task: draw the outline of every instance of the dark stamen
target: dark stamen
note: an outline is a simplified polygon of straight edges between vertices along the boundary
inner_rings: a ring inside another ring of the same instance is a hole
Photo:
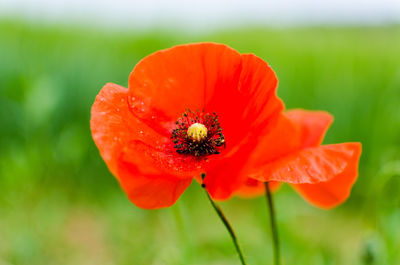
[[[220,153],[221,149],[225,148],[225,139],[222,133],[222,129],[219,123],[218,118],[215,112],[212,114],[198,111],[194,112],[190,110],[186,110],[176,122],[176,128],[172,132],[171,138],[177,153],[185,155],[193,155],[197,157],[204,157],[206,156]],[[207,135],[200,139],[195,140],[188,135],[188,128],[195,123],[199,123],[205,126],[207,130]]]

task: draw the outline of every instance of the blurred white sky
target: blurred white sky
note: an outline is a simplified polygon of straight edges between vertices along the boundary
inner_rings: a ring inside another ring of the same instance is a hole
[[[151,0],[15,0],[0,0],[0,16],[7,17],[21,16],[33,20],[45,20],[78,23],[100,24],[103,26],[145,28],[163,26],[178,26],[182,28],[190,28],[202,29],[250,24],[292,25],[321,23],[326,24],[371,24],[400,22],[400,0],[261,0]]]

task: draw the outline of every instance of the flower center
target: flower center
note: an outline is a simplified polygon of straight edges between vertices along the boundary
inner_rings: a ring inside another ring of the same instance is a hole
[[[207,136],[207,129],[203,124],[199,123],[194,123],[188,128],[187,133],[188,137],[190,138],[194,141],[200,142],[202,140]]]
[[[181,115],[181,116],[176,122],[176,127],[172,132],[171,138],[177,153],[187,155],[193,155],[197,157],[205,157],[214,154],[219,154],[222,149],[225,148],[225,139],[220,126],[216,113],[211,114],[199,111],[195,112],[188,110]]]

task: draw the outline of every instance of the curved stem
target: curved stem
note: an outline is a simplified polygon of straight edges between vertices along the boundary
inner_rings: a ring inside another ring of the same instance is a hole
[[[220,207],[214,202],[205,188],[204,184],[200,185],[203,187],[211,204],[229,233],[236,249],[237,253],[238,254],[242,265],[247,265],[246,261],[239,245],[238,240],[236,236],[232,227],[223,213]],[[203,181],[205,177],[205,173],[202,174]]]
[[[280,265],[280,257],[279,240],[277,227],[276,222],[276,217],[274,205],[272,195],[269,187],[269,183],[265,181],[266,196],[269,210],[270,220],[270,224],[272,235],[274,250],[274,264],[276,265]]]

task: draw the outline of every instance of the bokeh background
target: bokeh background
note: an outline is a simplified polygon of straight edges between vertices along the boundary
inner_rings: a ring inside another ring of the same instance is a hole
[[[139,209],[129,202],[101,159],[91,137],[89,126],[90,108],[97,93],[107,81],[126,86],[129,73],[140,59],[157,50],[184,43],[204,41],[222,42],[244,53],[254,53],[267,61],[276,72],[280,81],[278,93],[289,108],[323,109],[332,113],[336,119],[325,140],[325,144],[361,140],[363,147],[359,178],[348,201],[339,207],[329,211],[313,208],[286,185],[275,196],[282,249],[283,264],[400,265],[400,3],[395,0],[371,1],[305,1],[286,0],[275,3],[256,1],[182,1],[124,1],[0,0],[0,265],[91,264],[170,265],[239,264],[229,237],[198,184],[194,182],[172,208],[151,211]],[[220,204],[236,230],[249,264],[271,264],[272,258],[269,224],[265,199],[261,197],[249,200],[236,198]]]

